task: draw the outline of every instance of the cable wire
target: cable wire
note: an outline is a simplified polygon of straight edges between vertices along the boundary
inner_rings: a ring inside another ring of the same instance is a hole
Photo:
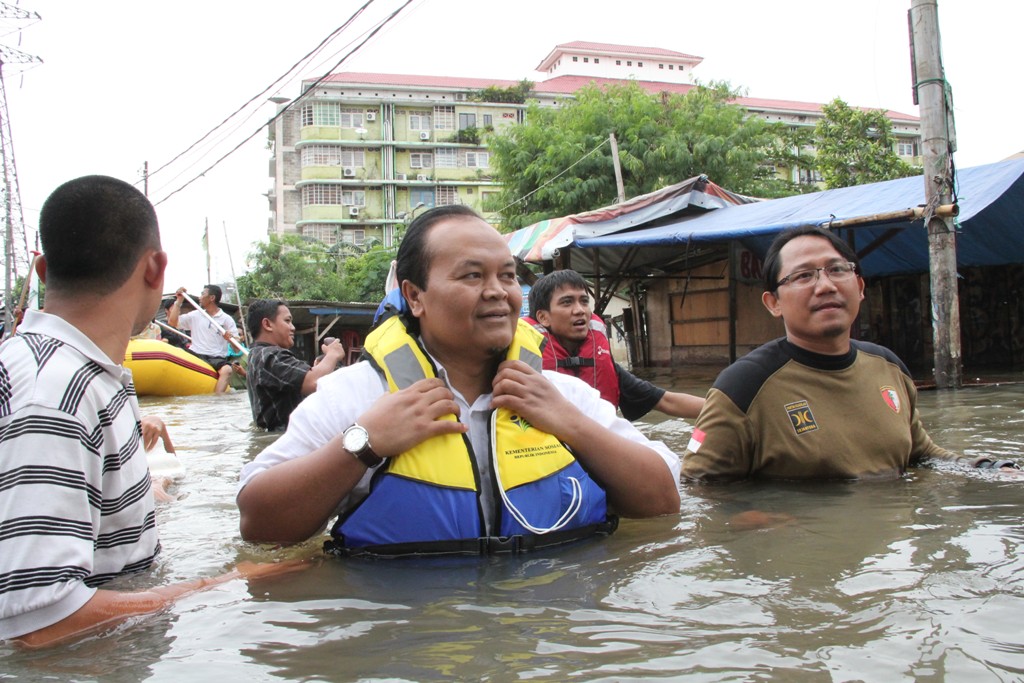
[[[553,182],[590,156],[595,153],[603,146],[610,143],[610,139],[605,139],[595,147],[580,158],[575,162],[530,192],[500,209],[497,213],[503,214],[505,210],[519,203],[524,201],[533,194],[537,192]]]
[[[311,59],[339,34],[352,24],[375,0],[368,0],[340,26],[334,30],[315,47],[259,93],[255,95],[247,101],[213,128],[181,152],[149,174],[149,179],[166,168],[195,148],[255,101],[262,98],[275,86]]]
[[[200,173],[158,201],[154,202],[154,206],[158,205],[180,192],[201,178],[207,173],[217,166],[279,118],[295,104],[294,100],[284,107],[244,139]],[[311,90],[327,79],[332,73],[337,68],[360,49],[414,0],[406,0],[402,5],[371,30],[366,38],[334,64],[331,68],[310,85],[307,90]],[[374,0],[368,0],[368,4]]]

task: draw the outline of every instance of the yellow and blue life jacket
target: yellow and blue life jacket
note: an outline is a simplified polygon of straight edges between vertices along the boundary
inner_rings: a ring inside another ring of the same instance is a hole
[[[480,496],[481,479],[467,434],[449,434],[432,437],[396,457],[388,458],[374,476],[368,496],[334,525],[326,549],[335,554],[416,555],[515,552],[565,543],[597,534],[607,535],[617,527],[617,518],[608,514],[605,492],[586,472],[567,447],[555,437],[531,426],[526,420],[506,409],[491,412],[490,458],[494,474],[497,536],[487,536]],[[436,373],[436,367],[416,339],[409,334],[400,315],[386,320],[366,338],[364,353],[385,377],[390,391],[396,392]],[[523,360],[540,372],[543,336],[521,320],[506,358]],[[440,419],[456,420],[453,413]]]

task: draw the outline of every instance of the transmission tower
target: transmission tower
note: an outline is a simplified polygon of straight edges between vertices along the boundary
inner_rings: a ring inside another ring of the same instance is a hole
[[[19,272],[27,275],[29,264],[29,254],[15,160],[6,92],[5,79],[8,65],[21,65],[39,63],[42,59],[0,44],[0,162],[2,166],[2,176],[0,186],[0,203],[4,222],[3,237],[5,260],[4,293],[4,331],[8,334],[12,327],[15,298],[11,293]],[[0,19],[39,20],[38,14],[0,2]]]

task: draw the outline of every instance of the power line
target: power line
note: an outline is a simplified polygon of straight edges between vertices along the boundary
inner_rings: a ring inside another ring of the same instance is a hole
[[[200,173],[187,182],[158,201],[153,204],[158,205],[180,192],[201,178],[207,173],[217,166],[279,118],[296,103],[294,101],[285,106],[266,122]],[[414,0],[406,0],[401,6],[389,15],[373,29],[369,33],[366,38],[334,64],[330,69],[310,85],[309,91],[313,89],[329,77],[332,72],[336,69],[371,39]],[[369,0],[368,4],[374,0]]]
[[[572,164],[530,192],[515,200],[498,211],[499,214],[503,214],[505,210],[519,203],[524,201],[533,194],[539,191],[556,180],[574,167],[599,150],[606,144],[609,144],[611,138],[606,138],[600,143]]]
[[[330,42],[353,23],[375,0],[368,0],[340,26],[334,30],[315,47],[259,93],[252,97],[212,129],[202,136],[183,151],[150,173],[149,178],[157,174],[194,149],[254,102],[261,99],[278,84],[287,78],[305,63],[312,59],[318,53]],[[252,114],[247,119],[251,118]]]

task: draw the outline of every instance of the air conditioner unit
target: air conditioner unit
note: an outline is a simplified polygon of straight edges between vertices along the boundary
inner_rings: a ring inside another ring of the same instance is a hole
[[[427,175],[423,174],[418,174],[417,177],[417,181],[428,181],[429,179]]]
[[[396,174],[396,180],[401,181],[406,181],[407,179],[407,175],[403,173],[398,173],[400,174]]]
[[[350,206],[352,207],[349,207],[349,215],[352,216],[358,216],[360,211],[359,207],[354,206]]]
[[[376,120],[376,113],[374,112],[367,112],[366,115],[366,121],[371,122]]]
[[[420,133],[420,139],[423,140],[429,140],[430,138],[430,133],[426,131],[424,131]]]
[[[356,169],[347,167],[343,169],[343,176],[346,177],[355,177],[355,170]]]

